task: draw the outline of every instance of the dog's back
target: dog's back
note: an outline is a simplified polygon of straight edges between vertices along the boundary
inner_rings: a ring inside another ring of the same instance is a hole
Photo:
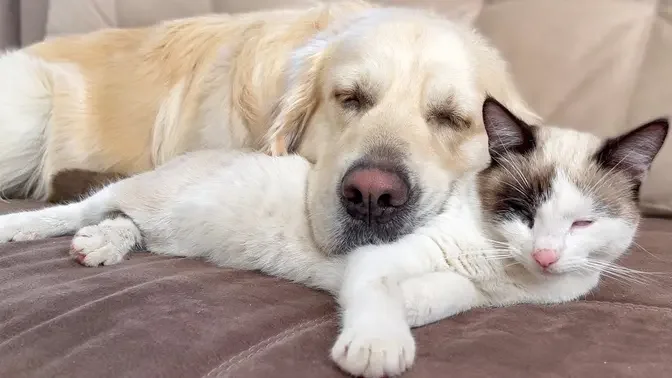
[[[123,174],[132,174],[148,170],[186,151],[203,148],[222,148],[259,147],[254,145],[266,132],[267,116],[291,49],[317,32],[332,19],[352,9],[369,7],[365,2],[353,1],[292,10],[276,10],[234,15],[219,14],[165,22],[148,28],[103,30],[83,35],[58,37],[0,56],[0,194],[45,199],[50,195],[50,178],[57,172],[67,169],[82,169],[100,172],[114,171]],[[221,126],[204,137],[199,128],[214,123]]]

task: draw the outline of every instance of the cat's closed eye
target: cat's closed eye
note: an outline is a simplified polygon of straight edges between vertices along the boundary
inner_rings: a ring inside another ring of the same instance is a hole
[[[571,227],[574,228],[584,228],[589,226],[593,224],[594,221],[592,220],[577,220],[573,222]]]

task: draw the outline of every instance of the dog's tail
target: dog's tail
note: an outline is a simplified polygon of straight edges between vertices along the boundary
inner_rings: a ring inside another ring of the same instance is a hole
[[[11,51],[6,53],[0,53],[0,197],[11,196],[28,197],[41,200],[46,199],[47,185],[42,172],[45,155],[46,128],[50,121],[52,105],[52,77],[46,63],[40,59],[23,51]]]

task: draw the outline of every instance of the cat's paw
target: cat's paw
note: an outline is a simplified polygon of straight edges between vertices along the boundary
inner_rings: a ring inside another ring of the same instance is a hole
[[[343,329],[331,351],[331,357],[340,368],[353,375],[370,378],[387,377],[400,375],[412,366],[415,356],[415,342],[409,327],[404,321],[392,321],[388,319],[377,319],[377,322],[355,327],[347,327]]]
[[[47,237],[40,234],[39,227],[33,227],[32,229],[26,219],[21,219],[21,214],[11,214],[0,216],[0,243],[1,243],[35,240]]]
[[[128,219],[121,218],[117,219],[106,220],[97,225],[89,226],[83,228],[78,231],[73,238],[70,249],[70,255],[74,257],[76,261],[83,265],[93,267],[101,265],[113,265],[122,262],[129,253],[135,247],[139,240],[140,234],[135,225]]]

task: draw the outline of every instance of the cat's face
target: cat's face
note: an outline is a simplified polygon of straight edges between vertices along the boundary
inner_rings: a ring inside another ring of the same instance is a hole
[[[484,104],[484,118],[488,134],[491,165],[479,175],[479,191],[485,218],[491,232],[510,247],[513,258],[531,272],[538,275],[581,274],[614,269],[608,265],[623,254],[631,244],[640,218],[637,202],[641,182],[664,141],[668,130],[668,122],[662,119],[651,122],[616,138],[602,140],[593,135],[566,129],[530,126],[515,117],[499,103],[491,99]]]

